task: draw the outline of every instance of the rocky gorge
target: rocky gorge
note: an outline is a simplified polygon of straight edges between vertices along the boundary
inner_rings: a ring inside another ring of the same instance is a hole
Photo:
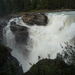
[[[22,15],[18,15],[6,18],[2,20],[1,18],[0,21],[1,21],[0,28],[1,32],[0,33],[0,41],[1,39],[0,43],[5,45],[4,40],[3,38],[5,37],[7,43],[6,43],[8,47],[2,46],[1,44],[0,51],[0,60],[1,58],[0,67],[0,75],[2,74],[3,75],[5,74],[10,75],[22,75],[24,70],[25,74],[23,75],[75,75],[74,69],[75,71],[75,66],[74,64],[75,60],[71,58],[75,58],[75,45],[70,45],[67,43],[70,42],[72,42],[72,44],[74,43],[75,27],[74,21],[75,23],[75,17],[73,15],[75,12],[63,12],[64,14],[63,16],[62,11],[60,14],[54,13],[50,13],[46,16],[45,14],[41,13],[27,13]],[[62,54],[61,51],[64,50],[65,50],[65,54],[64,57],[61,55]],[[3,35],[3,29],[5,29],[5,36]],[[68,64],[63,61],[65,59],[68,63]],[[63,43],[68,46],[62,46]],[[66,59],[69,57],[68,62]],[[58,55],[59,51],[61,54],[59,54]],[[67,40],[68,42],[64,42]],[[70,56],[68,55],[70,52]],[[69,63],[72,62],[74,63]],[[7,67],[8,65],[8,69]],[[22,70],[23,68],[23,72]],[[72,14],[69,14],[70,13]],[[9,47],[11,48],[8,48]],[[47,58],[49,59],[46,59]],[[44,60],[41,60],[42,59]]]
[[[4,42],[2,41],[3,40],[3,29],[6,26],[10,19],[12,19],[12,18],[21,17],[22,16],[22,19],[24,23],[27,23],[27,25],[33,26],[32,25],[35,25],[35,24],[39,26],[46,26],[47,22],[48,22],[48,19],[46,15],[42,13],[27,13],[27,14],[23,14],[23,15],[21,15],[19,14],[19,15],[10,15],[0,19],[0,40],[1,42]],[[16,39],[18,42],[22,42],[22,40],[25,40],[25,42],[28,36],[28,31],[27,31],[28,29],[25,27],[24,26],[17,25],[16,22],[11,22],[11,25],[10,28],[11,30],[15,34],[15,37],[18,38]],[[25,37],[22,37],[24,35]],[[19,40],[18,39],[19,39]]]
[[[0,48],[0,60],[1,58],[0,62],[1,60],[0,67],[0,75],[6,74],[7,72],[8,75],[12,74],[11,75],[15,74],[13,75],[22,75],[23,73],[22,67],[19,65],[19,61],[14,57],[11,55],[11,51],[13,51],[9,48],[2,45],[5,45],[3,38],[4,37],[3,34],[3,28],[8,24],[9,20],[13,18],[22,17],[23,22],[26,23],[27,23],[28,26],[31,26],[37,24],[35,25],[42,26],[42,25],[46,26],[48,19],[46,15],[44,14],[37,14],[39,13],[34,14],[28,13],[29,14],[19,15],[12,15],[1,18],[0,19],[0,45],[1,43]],[[24,26],[22,26],[13,21],[9,24],[11,24],[10,27],[10,29],[15,36],[15,39],[18,44],[20,44],[22,41],[22,44],[27,44],[28,34],[29,36],[28,28]],[[8,70],[7,68],[8,66]],[[13,73],[12,71],[13,69]]]

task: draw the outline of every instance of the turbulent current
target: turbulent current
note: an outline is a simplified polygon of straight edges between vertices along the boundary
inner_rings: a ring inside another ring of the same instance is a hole
[[[62,48],[61,48],[60,44],[64,46],[64,42],[70,42],[68,43],[73,44],[75,41],[75,12],[71,12],[73,11],[69,12],[62,12],[50,13],[46,13],[46,14],[48,18],[48,22],[46,26],[37,26],[39,25],[29,26],[27,25],[22,21],[21,17],[17,18],[14,18],[10,20],[8,24],[3,30],[4,41],[7,46],[11,48],[12,48],[12,50],[11,54],[18,59],[18,60],[20,64],[20,66],[21,64],[24,72],[25,72],[32,66],[28,63],[35,64],[37,61],[38,63],[38,56],[40,56],[40,59],[47,58],[48,58],[48,54],[50,54],[50,58],[53,59],[56,57],[57,53],[62,52]],[[21,45],[23,46],[18,45],[18,44],[15,40],[15,36],[10,29],[10,24],[13,20],[14,21],[18,24],[22,26],[24,26],[28,28],[29,36],[28,40],[27,41],[27,45]],[[27,55],[25,52],[27,52],[28,51]],[[27,51],[25,49],[26,47]]]

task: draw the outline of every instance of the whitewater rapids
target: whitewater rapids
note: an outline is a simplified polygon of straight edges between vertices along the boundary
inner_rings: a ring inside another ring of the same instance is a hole
[[[46,58],[48,58],[48,54],[50,54],[50,58],[52,59],[56,58],[57,53],[62,52],[62,48],[61,48],[60,44],[64,46],[65,45],[64,42],[70,42],[68,43],[73,44],[75,41],[75,12],[71,11],[72,12],[67,12],[47,13],[46,14],[48,18],[48,22],[46,26],[37,26],[39,25],[30,26],[26,25],[22,20],[21,17],[17,18],[14,18],[10,20],[8,24],[3,30],[4,41],[7,46],[11,48],[12,48],[12,50],[11,54],[18,59],[18,60],[22,66],[24,72],[28,71],[31,66],[29,63],[34,64],[37,62],[38,62],[38,56],[42,57],[41,58],[41,59]],[[22,26],[26,26],[28,28],[29,36],[27,43],[27,45],[18,46],[18,44],[15,40],[15,36],[14,35],[10,29],[10,24],[13,20],[14,21],[18,24]],[[24,48],[26,48],[28,51],[29,52],[28,55],[26,55],[24,54],[25,50]]]

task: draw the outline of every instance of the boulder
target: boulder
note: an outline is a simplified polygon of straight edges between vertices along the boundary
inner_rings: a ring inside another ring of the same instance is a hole
[[[22,26],[18,25],[14,22],[12,22],[10,28],[12,32],[15,36],[15,39],[18,44],[22,44],[20,43],[26,44],[28,36],[28,31],[27,27]]]
[[[28,25],[32,25],[36,24],[37,25],[41,25],[45,26],[47,23],[48,19],[46,15],[44,14],[37,14],[39,13],[35,14],[29,13],[28,14],[24,14],[22,18],[24,20],[22,21],[28,24]]]
[[[16,22],[12,21],[11,24],[12,25],[16,25]]]

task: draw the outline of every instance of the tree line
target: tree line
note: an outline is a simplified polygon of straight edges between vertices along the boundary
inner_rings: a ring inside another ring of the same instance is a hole
[[[64,8],[65,9],[74,9],[75,7],[75,0],[0,0],[0,15],[2,15],[6,13],[8,14],[14,12],[23,12],[21,11],[27,12],[33,10],[40,10],[45,9],[52,10]]]

